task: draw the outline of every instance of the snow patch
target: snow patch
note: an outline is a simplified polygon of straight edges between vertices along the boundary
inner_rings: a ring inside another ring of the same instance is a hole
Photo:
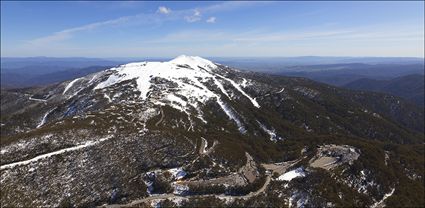
[[[184,178],[187,174],[182,168],[174,168],[166,170],[171,173],[176,180],[180,180]]]
[[[252,84],[249,82],[244,78],[243,79],[241,85],[244,89],[245,88],[250,85]]]
[[[385,151],[384,161],[386,166],[388,165],[388,162],[390,158],[389,153],[388,151]]]
[[[204,146],[200,148],[203,148],[201,149],[201,153],[204,154],[207,152],[206,149],[208,145],[208,142],[205,138],[201,137],[201,138],[204,142]]]
[[[302,168],[299,168],[292,170],[283,174],[277,178],[277,180],[282,181],[290,181],[295,178],[302,177],[304,177],[306,174]]]
[[[170,63],[179,64],[186,64],[193,68],[200,67],[198,66],[205,67],[209,67],[207,68],[214,67],[212,68],[216,67],[216,65],[210,61],[206,59],[204,59],[198,56],[193,56],[181,55],[177,57],[170,61]]]
[[[104,94],[104,98],[105,98],[109,101],[107,102],[112,102],[112,100],[109,95],[108,96],[105,92]]]

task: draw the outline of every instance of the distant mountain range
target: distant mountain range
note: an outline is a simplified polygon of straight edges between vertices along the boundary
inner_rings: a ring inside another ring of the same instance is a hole
[[[41,57],[19,58],[8,58],[3,57],[1,60],[1,88],[12,88],[29,87],[39,85],[51,84],[53,83],[67,80],[82,76],[105,69],[105,67],[109,68],[116,65],[120,64],[120,62],[101,59],[89,58],[59,58]]]
[[[380,57],[328,57],[306,56],[304,57],[281,57],[259,58],[251,57],[247,58],[239,57],[228,58],[214,57],[211,60],[236,68],[253,71],[292,76],[297,76],[306,77],[318,81],[339,86],[343,85],[361,78],[383,79],[387,79],[414,73],[423,74],[424,58],[410,58],[396,57],[392,58]],[[1,57],[1,88],[9,88],[28,87],[43,84],[48,84],[71,79],[89,74],[93,72],[100,71],[108,67],[115,66],[132,61],[163,61],[167,59],[163,58],[111,58],[107,59],[74,57],[70,58],[34,57],[25,58],[5,57]]]
[[[11,72],[7,71],[1,74],[1,88],[17,88],[37,86],[51,84],[87,75],[96,72],[104,70],[113,66],[89,66],[91,67],[78,68],[64,69],[60,71],[47,72],[43,74],[36,73],[30,74],[32,73],[25,73],[19,70],[30,70],[32,67],[19,68],[15,70],[19,72]],[[39,67],[34,67],[33,70],[34,70]]]
[[[21,58],[9,57],[1,57],[1,88],[18,88],[36,86],[55,83],[83,76],[122,64],[126,63],[130,60],[140,60],[136,58],[113,59],[85,58],[76,57],[70,58],[38,57]],[[152,58],[151,60],[156,60],[158,59]]]
[[[359,63],[366,64],[399,64],[403,65],[408,64],[424,64],[424,58],[406,57],[331,57],[309,56],[305,56],[301,57],[210,57],[211,60],[218,62],[237,68],[247,69],[255,71],[269,72],[288,71],[292,69],[287,67],[294,66],[322,65],[343,64]],[[137,61],[164,61],[169,59],[167,57],[161,58],[150,57],[130,58],[94,58],[74,57],[66,58],[44,57],[30,57],[26,58],[10,57],[1,57],[1,69],[14,69],[33,66],[58,67],[73,68],[82,68],[92,66],[106,66],[115,65]],[[45,72],[41,68],[31,72]]]
[[[419,63],[411,64],[373,64],[354,63],[350,64],[309,65],[285,67],[285,70],[270,73],[289,76],[302,77],[308,78],[317,81],[337,86],[342,86],[359,79],[365,78],[381,80],[387,80],[402,76],[413,74],[424,74],[424,64]]]
[[[236,68],[246,69],[259,72],[276,73],[284,71],[292,71],[298,66],[327,65],[331,65],[340,64],[344,65],[356,63],[366,64],[370,65],[381,64],[396,64],[400,65],[413,64],[424,64],[424,58],[406,57],[332,57],[310,56],[304,56],[300,57],[255,57],[243,58],[239,57],[229,58],[225,58],[215,57],[210,59]]]
[[[381,80],[371,79],[365,78],[354,81],[344,85],[344,87],[357,90],[364,90],[371,91],[382,92],[402,97],[415,103],[421,106],[424,106],[424,75],[414,74],[410,75],[399,77],[389,80]]]
[[[1,57],[1,69],[3,73],[5,69],[8,72],[12,71],[17,72],[24,72],[32,74],[36,73],[41,74],[45,73],[58,71],[69,68],[82,68],[92,66],[107,66],[120,64],[121,62],[117,61],[113,61],[105,59],[91,58],[65,58],[43,57],[31,57],[25,58],[5,57]],[[38,67],[34,70],[31,70],[33,67]]]

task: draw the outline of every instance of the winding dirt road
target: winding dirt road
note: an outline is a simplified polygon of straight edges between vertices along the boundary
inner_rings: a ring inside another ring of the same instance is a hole
[[[221,194],[219,195],[210,194],[200,195],[195,195],[183,196],[172,194],[166,194],[152,195],[148,197],[141,199],[133,201],[127,204],[120,204],[104,205],[100,207],[103,207],[111,208],[132,207],[136,206],[139,204],[152,201],[154,200],[177,199],[188,199],[201,196],[205,197],[209,197],[213,196],[218,198],[221,199],[227,199],[231,200],[238,199],[248,199],[250,198],[258,195],[265,191],[271,180],[271,176],[270,175],[266,175],[266,180],[264,184],[261,188],[254,192],[250,192],[249,194],[241,196],[234,196]]]
[[[104,205],[100,207],[114,208],[129,207],[133,207],[139,204],[156,200],[161,200],[170,199],[168,200],[177,199],[190,199],[190,198],[203,196],[204,197],[209,197],[213,196],[223,200],[248,199],[252,197],[256,196],[264,192],[267,188],[271,181],[271,174],[274,172],[281,173],[285,172],[288,168],[294,165],[300,161],[300,159],[296,160],[282,163],[266,164],[262,164],[266,169],[272,171],[271,173],[267,173],[265,182],[261,188],[256,191],[248,193],[247,195],[239,196],[235,196],[220,194],[191,195],[185,196],[170,194],[166,194],[152,195],[148,197],[141,199],[133,201],[127,204],[122,204]]]
[[[163,107],[160,107],[160,111],[161,115],[160,120],[155,123],[155,126],[157,126],[162,122],[164,118],[164,114],[162,108]]]

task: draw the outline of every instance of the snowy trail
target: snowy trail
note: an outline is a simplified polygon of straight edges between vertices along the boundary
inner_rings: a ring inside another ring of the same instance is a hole
[[[244,91],[242,89],[237,83],[230,79],[221,75],[218,74],[216,75],[223,79],[229,81],[233,86],[235,88],[242,94],[251,101],[251,102],[255,107],[260,108],[260,106],[256,100],[250,96]]]
[[[278,136],[277,135],[275,129],[271,128],[273,129],[268,129],[265,125],[261,123],[257,120],[257,122],[263,131],[269,135],[270,136],[270,140],[274,142],[276,142],[278,140],[282,140],[282,138]]]
[[[43,102],[47,102],[47,100],[43,99],[39,99],[31,97],[29,97],[29,100],[38,101]]]
[[[47,116],[52,112],[54,112],[52,111],[56,109],[53,109],[47,112],[46,113],[43,117],[39,124],[35,127],[38,128],[40,128],[42,126],[46,123]]]
[[[282,93],[285,89],[286,88],[282,88],[281,90],[276,93]]]
[[[0,166],[0,170],[8,169],[16,167],[16,166],[27,165],[33,162],[35,162],[43,159],[48,158],[52,156],[57,155],[71,151],[73,151],[81,149],[87,147],[92,146],[96,144],[104,141],[111,138],[112,137],[108,137],[95,141],[88,141],[84,143],[83,144],[68,148],[63,149],[45,154],[40,155],[31,159],[17,162],[12,163]]]
[[[64,95],[74,84],[76,82],[82,78],[78,78],[74,80],[69,83],[65,88],[62,94]]]
[[[230,100],[231,98],[229,94],[228,94],[224,87],[216,78],[217,77],[213,77],[214,83],[218,86],[222,93],[226,95]]]
[[[234,121],[238,127],[238,129],[241,133],[245,133],[246,131],[244,126],[240,120],[236,117],[235,113],[233,113],[233,110],[232,110],[228,107],[226,103],[224,103],[218,96],[217,98],[217,102],[222,109],[228,117],[229,119]]]

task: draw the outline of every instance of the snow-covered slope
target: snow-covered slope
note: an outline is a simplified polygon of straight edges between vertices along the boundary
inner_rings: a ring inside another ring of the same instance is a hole
[[[208,60],[199,57],[195,57],[182,55],[168,62],[148,62],[130,63],[113,69],[112,70],[117,71],[105,81],[97,85],[94,89],[101,89],[121,82],[127,80],[135,79],[136,80],[141,99],[147,99],[152,85],[151,80],[155,78],[163,78],[169,81],[175,82],[177,85],[178,94],[187,98],[191,101],[187,104],[196,107],[198,101],[202,103],[206,100],[204,99],[217,98],[221,98],[218,94],[213,92],[206,87],[204,83],[212,80],[221,91],[224,94],[230,97],[223,87],[222,82],[227,81],[231,83],[235,88],[245,96],[252,101],[253,105],[260,107],[257,102],[241,89],[240,85],[229,79],[213,71],[217,69],[217,65]],[[169,91],[164,94],[170,95]],[[173,100],[174,96],[169,98]],[[179,104],[186,105],[186,104],[181,103]]]
[[[216,102],[231,120],[235,122],[241,132],[245,130],[242,123],[237,117],[235,112],[223,101],[223,96],[229,99],[235,99],[235,94],[238,93],[249,100],[254,107],[259,108],[261,107],[254,98],[244,91],[242,83],[246,85],[247,80],[240,80],[240,83],[226,77],[226,72],[211,61],[195,56],[191,56],[181,55],[174,59],[167,62],[143,62],[131,63],[123,65],[110,69],[112,73],[106,79],[95,86],[92,90],[99,90],[118,85],[125,81],[134,80],[137,84],[136,88],[139,93],[138,101],[143,102],[149,102],[159,106],[167,105],[186,113],[197,117],[205,123],[208,123],[203,117],[200,106],[211,100]],[[74,85],[76,80],[72,80],[64,91],[64,95]]]

